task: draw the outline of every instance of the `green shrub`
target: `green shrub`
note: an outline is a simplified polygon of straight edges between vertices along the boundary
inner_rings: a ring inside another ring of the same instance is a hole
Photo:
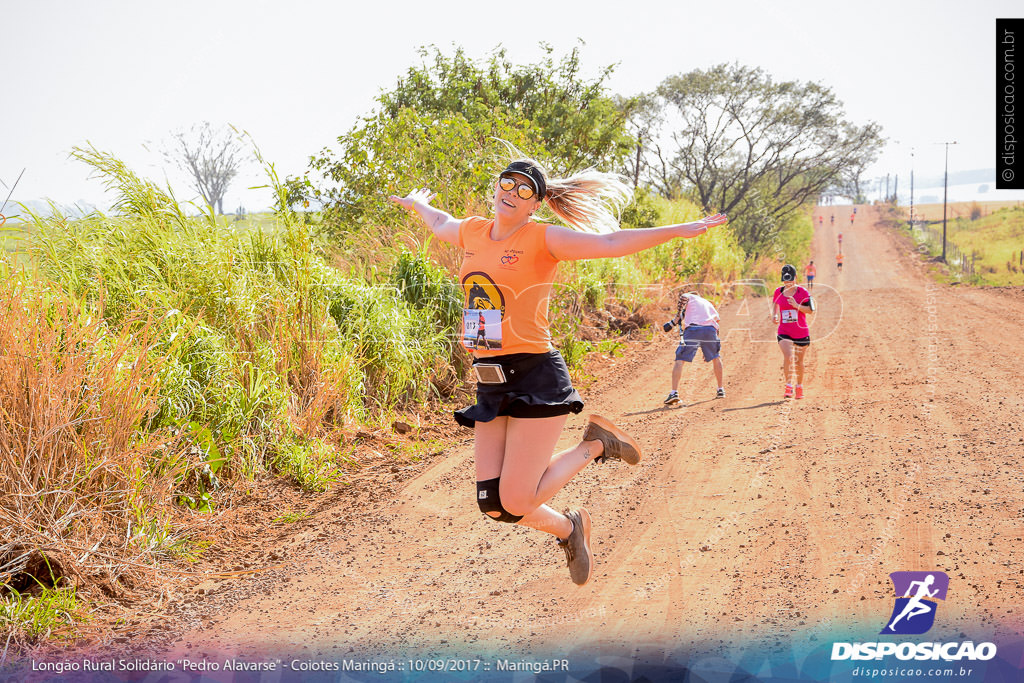
[[[418,252],[412,252],[406,249],[400,251],[392,270],[390,279],[403,299],[415,308],[427,312],[438,331],[453,338],[457,335],[461,317],[462,305],[462,292],[452,277],[442,268],[432,262],[427,252],[428,245]]]
[[[407,405],[422,400],[432,385],[431,380],[450,356],[451,342],[445,333],[435,328],[431,310],[414,308],[396,295],[395,289],[387,285],[370,285],[353,281],[345,281],[335,287],[329,296],[329,313],[336,323],[341,337],[363,364],[362,369],[366,376],[367,400],[374,401],[381,411],[395,405]]]

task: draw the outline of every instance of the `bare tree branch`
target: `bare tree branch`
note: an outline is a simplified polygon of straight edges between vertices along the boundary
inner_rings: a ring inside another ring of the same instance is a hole
[[[176,165],[190,177],[194,188],[203,198],[205,202],[223,215],[223,199],[230,184],[247,158],[244,145],[239,137],[233,130],[226,128],[213,128],[209,122],[193,125],[188,131],[178,131],[173,134],[172,148],[164,152],[165,158]]]

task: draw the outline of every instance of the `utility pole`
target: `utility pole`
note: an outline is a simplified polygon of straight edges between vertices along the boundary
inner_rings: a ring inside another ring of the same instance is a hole
[[[947,252],[947,208],[948,186],[948,146],[958,144],[956,141],[949,142],[937,143],[936,144],[945,144],[945,160],[944,183],[943,221],[942,255],[941,259],[945,264]]]
[[[910,218],[911,228],[913,232],[914,210],[914,150],[912,146],[911,151],[911,162],[910,185]]]

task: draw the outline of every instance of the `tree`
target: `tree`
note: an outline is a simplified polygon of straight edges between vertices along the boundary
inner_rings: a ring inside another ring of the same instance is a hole
[[[443,117],[422,114],[410,108],[401,108],[394,117],[378,115],[365,118],[350,132],[338,138],[340,151],[323,150],[320,156],[311,158],[310,168],[331,183],[327,185],[293,179],[288,180],[289,202],[303,201],[305,196],[314,199],[324,207],[323,231],[335,237],[350,233],[379,233],[382,226],[395,223],[396,207],[386,199],[391,194],[404,194],[416,187],[430,187],[439,193],[437,204],[458,211],[474,206],[490,188],[497,170],[488,158],[497,155],[499,144],[495,138],[506,140],[522,149],[529,149],[536,141],[525,136],[523,120],[497,112],[485,119],[469,120],[459,113],[451,113]]]
[[[864,149],[865,153],[841,171],[838,182],[824,192],[825,195],[847,197],[856,203],[861,204],[867,201],[862,185],[862,178],[865,171],[876,158],[881,149],[883,142],[880,138],[874,141],[866,143],[874,148]]]
[[[650,160],[644,150],[652,149],[657,155],[658,149],[655,137],[663,122],[662,115],[662,105],[654,94],[643,94],[632,98],[616,97],[616,104],[626,115],[627,125],[634,140],[634,152],[625,157],[625,175],[633,180],[634,190],[638,190],[642,178],[650,174]]]
[[[581,75],[580,47],[576,47],[556,62],[550,45],[541,43],[546,57],[534,64],[516,65],[509,61],[505,48],[498,48],[487,60],[473,61],[459,47],[449,58],[435,46],[419,49],[422,65],[410,68],[394,89],[382,95],[380,99],[383,115],[394,117],[402,108],[411,108],[423,115],[446,116],[456,112],[472,122],[490,117],[497,111],[516,114],[529,122],[535,137],[542,142],[547,159],[557,164],[556,172],[569,173],[591,166],[606,168],[618,167],[632,148],[632,138],[626,128],[632,100],[618,102],[607,94],[606,81],[614,70],[614,65],[603,67],[596,79],[588,80]]]
[[[459,47],[450,57],[434,46],[420,49],[422,64],[410,68],[394,88],[379,95],[377,108],[339,138],[337,150],[326,148],[310,160],[310,172],[323,178],[323,183],[306,178],[288,180],[289,200],[299,204],[312,198],[324,205],[324,231],[336,235],[393,223],[397,208],[386,201],[387,194],[427,185],[439,191],[439,203],[456,212],[488,195],[503,151],[496,138],[506,140],[547,165],[556,176],[594,166],[609,170],[621,168],[633,145],[626,123],[631,101],[619,104],[606,94],[605,82],[613,67],[605,67],[593,81],[581,77],[578,47],[556,62],[548,45],[545,58],[535,64],[515,65],[507,60],[505,49],[496,50],[487,60],[473,61]]]
[[[883,142],[876,122],[859,127],[845,120],[842,105],[828,87],[815,83],[775,82],[762,69],[722,64],[705,71],[697,70],[665,79],[656,92],[679,123],[670,136],[676,148],[670,156],[651,148],[651,183],[669,197],[682,190],[690,194],[705,210],[726,212],[742,246],[756,254],[764,249],[786,221],[801,207],[875,159]]]
[[[229,185],[236,176],[246,158],[243,142],[233,129],[223,128],[213,128],[209,122],[194,125],[188,130],[174,133],[170,149],[164,152],[165,159],[175,164],[191,178],[193,188],[200,193],[206,203],[223,215],[223,199]]]

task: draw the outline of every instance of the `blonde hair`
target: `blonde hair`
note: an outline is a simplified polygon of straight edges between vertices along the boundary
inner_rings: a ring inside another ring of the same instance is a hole
[[[556,216],[574,229],[585,232],[607,233],[619,230],[619,214],[633,200],[633,193],[625,178],[618,174],[602,172],[592,168],[583,170],[565,178],[551,178],[547,170],[536,160],[526,156],[510,143],[499,139],[513,158],[508,162],[519,161],[526,162],[536,167],[543,175],[547,188],[544,200]]]

